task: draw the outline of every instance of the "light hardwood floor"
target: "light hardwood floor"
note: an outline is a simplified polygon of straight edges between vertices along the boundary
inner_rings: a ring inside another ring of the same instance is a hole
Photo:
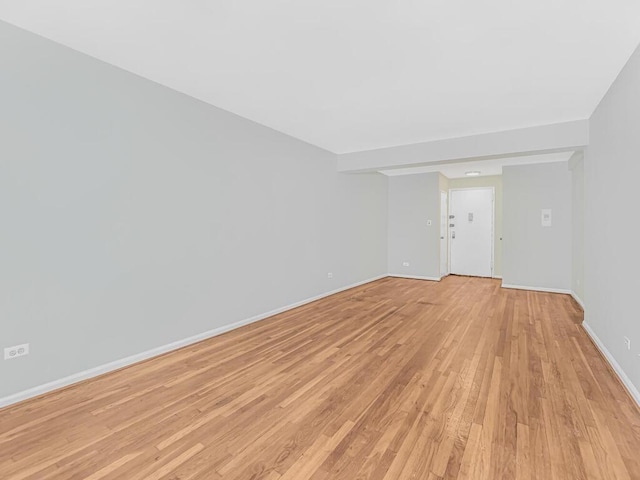
[[[198,344],[0,411],[0,478],[8,480],[82,479],[86,480],[287,479],[491,479],[640,479],[640,413],[579,325],[583,314],[569,296],[501,289],[497,280],[449,277],[440,282],[388,278],[367,284]]]

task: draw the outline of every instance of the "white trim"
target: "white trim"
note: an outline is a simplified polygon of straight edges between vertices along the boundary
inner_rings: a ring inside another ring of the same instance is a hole
[[[599,338],[587,323],[583,320],[582,326],[591,339],[617,375],[624,386],[639,407],[640,407],[640,393],[628,377],[622,368],[618,363]]]
[[[389,273],[388,275],[389,277],[400,278],[412,279],[423,280],[434,281],[438,282],[440,281],[442,277],[436,277],[420,276],[401,274],[393,274]]]
[[[501,279],[503,278],[502,275],[495,275],[493,276],[492,277],[492,278],[497,279]]]
[[[440,213],[442,216],[442,201],[444,195],[444,200],[446,209],[445,216],[445,230],[446,231],[442,232],[442,220],[441,218],[440,231],[440,237],[444,235],[444,239],[446,247],[446,272],[440,271],[440,277],[441,279],[449,275],[450,267],[450,263],[449,226],[450,222],[449,215],[449,191],[440,190]],[[443,238],[440,238],[439,244],[439,257],[440,267],[442,267],[442,242]]]
[[[575,291],[571,291],[571,295],[576,302],[580,305],[583,310],[585,310],[585,306],[583,301],[578,295]]]
[[[572,290],[541,287],[514,285],[502,283],[502,288],[535,291],[546,292],[550,293],[571,294],[571,291]]]
[[[220,327],[183,339],[111,362],[83,371],[7,396],[0,398],[0,408],[4,407],[86,380],[160,355],[216,336],[229,331],[264,319],[338,293],[387,277],[387,273],[369,279],[346,286],[264,313]]]

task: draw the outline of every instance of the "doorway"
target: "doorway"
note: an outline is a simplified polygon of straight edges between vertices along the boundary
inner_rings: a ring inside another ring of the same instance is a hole
[[[441,191],[440,207],[441,211],[440,220],[440,278],[444,277],[449,274],[448,235],[447,231],[448,227],[448,193]]]
[[[449,242],[450,262],[449,269],[451,274],[485,277],[493,277],[494,225],[494,187],[488,187],[484,188],[476,188],[454,189],[450,190],[449,207]]]

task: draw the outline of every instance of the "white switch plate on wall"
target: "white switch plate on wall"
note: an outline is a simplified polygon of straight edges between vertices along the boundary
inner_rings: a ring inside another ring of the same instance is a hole
[[[541,212],[541,223],[543,227],[551,227],[552,225],[552,210],[550,209],[542,209]]]

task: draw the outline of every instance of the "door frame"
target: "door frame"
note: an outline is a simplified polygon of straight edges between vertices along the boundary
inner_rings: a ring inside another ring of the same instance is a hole
[[[443,195],[445,196],[446,206],[446,210],[445,214],[446,218],[445,225],[445,232],[444,230],[446,249],[446,272],[439,271],[439,277],[442,279],[450,274],[450,252],[449,225],[450,221],[449,216],[450,195],[449,191],[440,189],[440,212],[442,212],[442,199]],[[440,250],[439,261],[439,267],[443,266],[442,265],[442,253]],[[443,234],[442,230],[439,234],[439,246],[441,249],[442,243],[440,238]]]
[[[453,188],[449,188],[448,205],[448,217],[451,215],[452,196],[453,198],[452,192],[464,190],[490,190],[492,194],[491,221],[491,276],[486,278],[494,278],[495,266],[495,203],[496,205],[495,196],[495,187],[491,186],[484,187],[475,187]],[[450,219],[449,217],[447,225],[448,247],[448,266],[449,274],[455,275],[455,273],[451,272],[451,254],[452,250],[451,245],[451,238]]]

